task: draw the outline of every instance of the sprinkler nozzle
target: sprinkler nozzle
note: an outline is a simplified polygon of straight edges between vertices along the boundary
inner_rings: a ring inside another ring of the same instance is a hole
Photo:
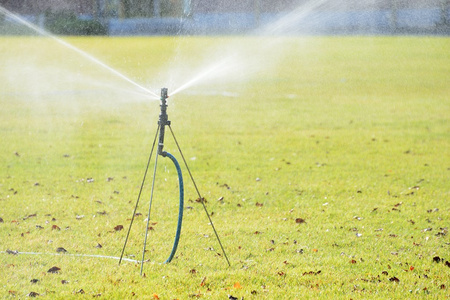
[[[161,100],[165,99],[164,100],[168,98],[168,89],[166,88],[162,88],[161,91]]]

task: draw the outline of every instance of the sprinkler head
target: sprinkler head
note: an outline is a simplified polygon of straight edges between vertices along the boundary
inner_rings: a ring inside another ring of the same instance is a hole
[[[161,91],[161,99],[160,97],[161,103],[161,115],[165,115],[166,120],[167,118],[166,110],[167,108],[167,104],[166,100],[168,97],[168,89],[166,88],[162,88]]]
[[[158,148],[158,154],[165,156],[163,149],[164,145],[165,125],[170,125],[170,121],[168,120],[166,99],[168,98],[168,89],[166,88],[162,88],[161,91],[161,110],[158,123],[160,127],[159,139]]]
[[[161,91],[161,99],[162,101],[168,98],[168,89],[166,88],[162,88]]]

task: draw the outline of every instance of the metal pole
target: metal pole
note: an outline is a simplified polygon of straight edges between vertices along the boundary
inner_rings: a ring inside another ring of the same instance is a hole
[[[143,266],[145,258],[146,245],[147,241],[149,225],[151,212],[151,209],[153,197],[154,188],[155,180],[157,165],[159,155],[156,155],[156,159],[154,168],[152,185],[151,190],[150,202],[149,204],[148,215],[147,219],[146,228],[144,242],[142,257],[140,273],[142,277],[143,270]]]

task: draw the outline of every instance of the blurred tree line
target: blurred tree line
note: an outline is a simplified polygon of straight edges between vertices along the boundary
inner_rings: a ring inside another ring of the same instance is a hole
[[[88,34],[102,34],[108,18],[120,18],[124,19],[135,18],[184,17],[196,14],[206,14],[211,13],[215,14],[241,12],[253,13],[257,24],[259,24],[260,16],[265,13],[276,13],[291,10],[306,3],[310,3],[315,0],[0,0],[0,5],[11,11],[24,15],[35,16],[40,20],[48,19],[45,24],[52,29],[71,26],[64,24],[64,19],[73,26],[78,28],[77,32],[82,32]],[[441,28],[447,33],[450,28],[450,0],[371,0],[367,1],[355,0],[332,0],[323,2],[316,10],[328,10],[331,3],[338,10],[348,11],[369,10],[389,11],[388,20],[392,33],[402,29],[399,24],[399,15],[402,10],[409,9],[419,9],[438,8],[440,17],[435,25],[437,29]],[[0,14],[0,24],[4,22],[5,17]],[[71,34],[68,29],[62,31]]]
[[[185,0],[120,0],[118,4],[119,17],[124,18],[154,17],[179,17],[185,15],[190,2]]]

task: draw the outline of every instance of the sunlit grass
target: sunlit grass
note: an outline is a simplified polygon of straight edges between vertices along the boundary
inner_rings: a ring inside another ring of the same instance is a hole
[[[181,240],[176,257],[171,264],[161,264],[169,254],[175,233],[178,199],[175,170],[168,160],[160,158],[151,220],[154,230],[150,231],[143,277],[139,276],[140,264],[124,262],[120,267],[115,259],[74,256],[79,254],[120,256],[157,125],[159,106],[157,102],[137,99],[110,89],[121,86],[126,92],[126,85],[92,65],[39,38],[10,38],[1,38],[0,105],[0,219],[1,251],[38,252],[42,255],[16,255],[0,253],[1,296],[23,298],[31,292],[53,299],[86,297],[167,299],[196,297],[226,299],[227,295],[248,299],[305,298],[383,298],[398,299],[413,296],[449,297],[449,272],[445,262],[450,260],[448,228],[449,206],[449,161],[450,62],[448,38],[404,37],[327,37],[285,38],[284,49],[287,53],[276,66],[237,85],[203,86],[169,98],[169,119],[216,226],[232,265],[228,267],[185,169],[186,207]],[[140,82],[151,82],[173,55],[198,51],[213,44],[235,42],[243,38],[184,37],[179,44],[175,38],[72,38],[67,40]],[[125,254],[127,258],[141,260],[150,187],[147,183]],[[165,149],[181,159],[171,138],[167,133]],[[46,273],[53,265],[62,269],[59,274]],[[57,254],[57,247],[66,248],[68,254]],[[126,230],[114,231],[116,225],[123,225]],[[442,258],[443,262],[433,262],[434,257]]]

